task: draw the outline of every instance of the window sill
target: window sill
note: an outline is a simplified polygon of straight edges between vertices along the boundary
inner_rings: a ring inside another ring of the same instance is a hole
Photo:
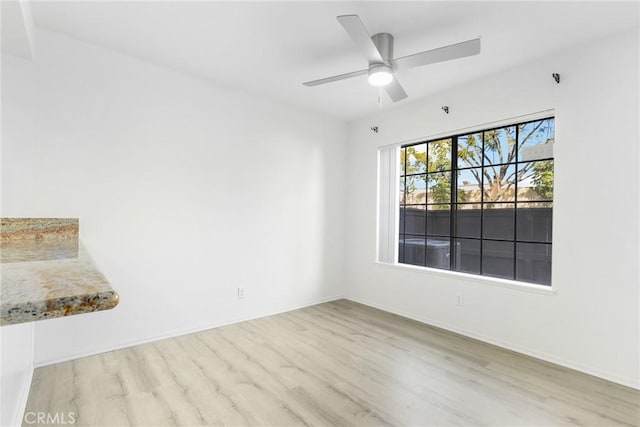
[[[488,285],[512,289],[522,291],[547,295],[556,295],[557,291],[550,286],[539,285],[511,280],[497,278],[444,270],[426,267],[395,263],[394,264],[376,261],[377,265],[386,268],[405,271],[411,271],[419,273],[426,273],[460,281],[476,283],[483,285]]]

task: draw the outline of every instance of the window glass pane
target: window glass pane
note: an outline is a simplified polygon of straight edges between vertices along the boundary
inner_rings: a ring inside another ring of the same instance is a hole
[[[485,165],[491,165],[514,162],[515,161],[516,135],[516,126],[509,126],[507,127],[485,131],[484,134],[484,147]]]
[[[455,270],[462,272],[480,274],[480,240],[462,239],[455,239],[456,251]]]
[[[481,202],[481,197],[482,197],[480,184],[482,173],[482,168],[469,169],[461,170],[457,172],[457,202]]]
[[[428,205],[427,218],[427,234],[439,236],[450,236],[450,204],[444,205]]]
[[[512,279],[514,278],[514,242],[504,242],[485,240],[482,243],[482,269],[483,275],[487,275],[501,278]]]
[[[405,203],[410,204],[418,204],[426,202],[426,175],[416,175],[412,176],[405,176]]]
[[[446,269],[450,269],[450,243],[449,239],[427,238],[427,253],[426,266],[434,268]]]
[[[519,125],[518,146],[518,160],[523,160],[528,156],[523,156],[527,151],[527,147],[533,147],[537,145],[545,144],[554,142],[555,128],[555,122],[553,118],[550,118]],[[550,156],[543,155],[544,159]],[[532,160],[530,157],[528,160]]]
[[[484,204],[483,215],[483,238],[502,239],[514,239],[514,233],[515,207],[514,203],[489,203]]]
[[[404,243],[403,254],[403,263],[424,266],[425,264],[425,237],[423,236],[410,235],[406,234],[401,242]]]
[[[400,174],[403,175],[405,174],[405,164],[406,152],[406,148],[404,147],[403,146],[400,150]]]
[[[479,205],[458,204],[456,208],[456,237],[473,237],[478,238],[480,237],[481,223],[481,210]]]
[[[450,202],[451,196],[451,172],[442,172],[440,173],[431,173],[427,175],[428,189],[428,203],[446,203]]]
[[[553,200],[554,167],[553,160],[542,161],[523,163],[518,164],[518,201]]]
[[[552,249],[550,244],[522,243],[517,243],[517,250],[516,279],[522,281],[547,285],[551,285],[551,273]]]
[[[399,235],[398,244],[398,263],[403,263],[405,262],[404,257],[404,234],[400,233]],[[402,231],[402,228],[400,228],[400,231]]]
[[[516,221],[517,239],[521,241],[542,242],[552,242],[552,202],[539,202],[537,203],[517,203],[517,217]]]
[[[515,201],[515,191],[516,169],[515,165],[503,165],[501,166],[492,166],[484,168],[484,202]]]
[[[399,184],[399,202],[401,205],[405,203],[406,198],[405,191],[405,179],[404,177],[400,177]]]
[[[426,144],[417,144],[419,145],[410,146],[405,148],[406,152],[406,174],[426,173]]]
[[[426,214],[425,205],[406,205],[404,211],[404,229],[401,230],[407,234],[425,234],[426,218]]]
[[[482,164],[482,132],[461,136],[458,137],[457,166],[459,168],[463,168],[481,166]]]
[[[428,152],[429,157],[428,172],[451,170],[451,157],[452,141],[451,138],[437,141],[433,141],[429,143]]]

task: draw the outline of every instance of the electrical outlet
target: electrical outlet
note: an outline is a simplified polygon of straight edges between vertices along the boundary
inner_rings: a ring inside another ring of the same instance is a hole
[[[464,299],[462,295],[457,295],[456,301],[456,305],[459,307],[462,307],[464,303]]]
[[[237,290],[237,299],[244,299],[245,295],[245,289],[242,287],[238,287]]]

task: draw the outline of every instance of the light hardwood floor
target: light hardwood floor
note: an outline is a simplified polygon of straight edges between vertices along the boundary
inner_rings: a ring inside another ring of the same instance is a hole
[[[326,426],[443,426],[454,425],[551,426],[574,425],[601,426],[636,425],[640,424],[640,391],[634,390],[346,300],[340,300],[282,314],[40,368],[35,371],[26,412],[74,413],[77,425],[117,425],[150,426],[170,425],[289,426],[309,425]]]

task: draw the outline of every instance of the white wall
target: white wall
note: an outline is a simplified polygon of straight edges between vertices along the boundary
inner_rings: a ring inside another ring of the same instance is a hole
[[[10,426],[19,425],[29,392],[33,370],[33,354],[34,348],[33,344],[34,330],[33,324],[19,324],[21,325],[3,326],[0,332],[0,372],[2,373],[0,381],[0,426]]]
[[[341,296],[344,252],[345,160],[346,124],[288,107],[160,67],[51,32],[38,31],[38,44],[30,70],[36,95],[33,138],[6,138],[3,142],[3,216],[80,217],[80,236],[98,265],[120,295],[120,304],[114,310],[36,323],[35,327],[35,363],[43,364],[193,330],[298,307]],[[3,73],[21,73],[13,61],[3,64]],[[236,287],[246,288],[245,300],[236,299]]]
[[[5,160],[17,157],[28,158],[31,154],[29,141],[32,139],[34,95],[31,83],[33,76],[29,62],[15,57],[2,55],[1,81],[2,115],[0,160],[2,158],[2,172],[0,176],[3,191],[7,185],[16,193],[2,192],[3,198],[17,196],[23,198],[26,207],[33,203],[32,182],[32,166],[25,163],[21,166]],[[27,398],[33,370],[34,344],[34,323],[0,327],[0,426],[19,425]],[[16,173],[23,177],[19,186],[10,185],[15,182],[13,177]],[[4,216],[4,209],[0,204],[0,211]]]
[[[385,309],[639,388],[639,264],[638,93],[638,31],[597,42],[503,72],[351,124],[348,157],[349,166],[347,276],[349,297]],[[376,155],[378,146],[426,137],[547,109],[555,109],[556,118],[553,274],[554,295],[539,294],[431,272],[376,264]],[[554,72],[561,73],[561,82],[558,86],[550,76]],[[456,307],[456,295],[463,295],[464,307]],[[369,131],[372,125],[379,125],[379,135]],[[451,112],[448,116],[440,109],[447,104]]]

